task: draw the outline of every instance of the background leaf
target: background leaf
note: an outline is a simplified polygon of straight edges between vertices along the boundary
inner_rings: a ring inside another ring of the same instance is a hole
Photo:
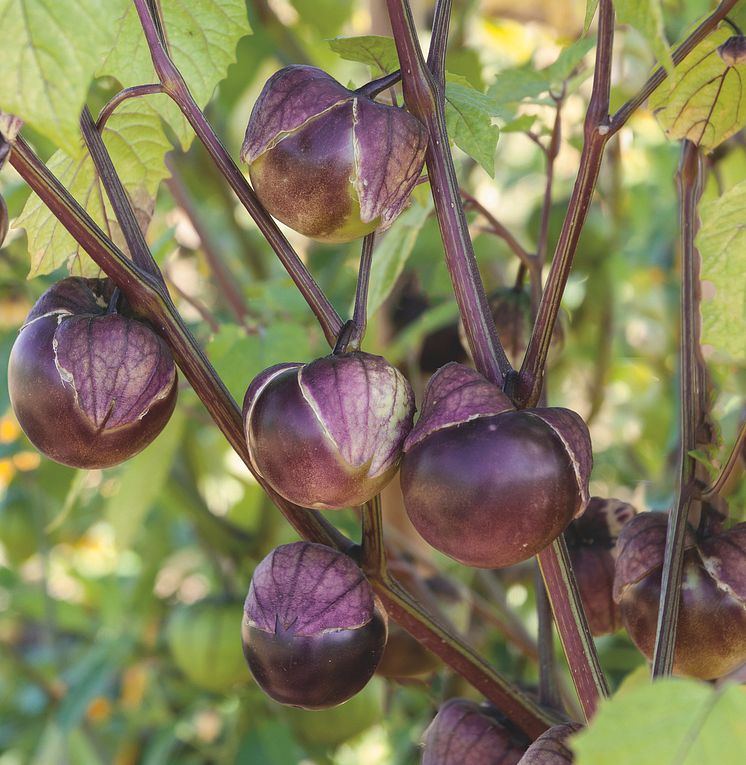
[[[160,116],[151,103],[143,98],[124,102],[106,124],[103,136],[115,167],[127,191],[142,229],[146,231],[154,209],[156,192],[161,181],[168,174],[163,156],[172,147],[163,130]],[[26,228],[31,262],[29,278],[52,272],[62,266],[66,266],[71,274],[82,276],[97,276],[100,270],[37,196],[31,195],[16,223],[17,227]],[[87,154],[75,159],[59,150],[48,162],[48,167],[116,244],[126,252],[126,245],[105,193],[100,184],[92,162]]]
[[[93,75],[106,54],[113,47],[118,21],[127,5],[127,0],[0,0],[0,49],[3,59],[3,75],[0,79],[0,104],[3,110],[16,114],[74,158],[82,153],[78,121]]]
[[[669,44],[665,34],[662,9],[660,0],[616,0],[614,7],[619,23],[629,24],[639,31],[650,44],[658,62],[670,72],[674,69]]]
[[[372,35],[345,37],[338,37],[329,41],[330,48],[342,58],[349,61],[353,61],[369,65],[376,76],[392,72],[399,68],[399,62],[393,38],[384,36]]]
[[[251,32],[247,17],[245,0],[191,0],[188,4],[177,0],[161,0],[160,5],[163,14],[170,54],[183,76],[197,104],[202,108],[207,104],[217,85],[225,76],[229,65],[236,61],[236,46],[240,38]],[[130,3],[111,51],[98,71],[99,76],[113,76],[125,87],[158,81],[153,68],[151,58],[134,5]],[[154,107],[163,117],[179,138],[182,148],[186,150],[193,139],[193,134],[175,104],[164,95],[150,98]]]
[[[701,279],[710,283],[711,287],[704,285],[704,298],[701,307],[703,321],[702,330],[702,344],[710,346],[719,354],[746,364],[746,332],[734,330],[734,321],[737,326],[746,322],[746,218],[746,180],[736,185],[722,196],[702,205],[701,212],[702,223],[695,242],[702,258]]]
[[[671,80],[662,84],[651,96],[649,103],[666,135],[673,139],[689,139],[709,152],[746,125],[746,100],[743,90],[743,83],[746,72],[746,64],[728,68],[718,54],[716,48],[732,35],[728,28],[723,27],[710,35],[691,52],[676,68]]]
[[[721,765],[737,765],[743,761],[743,754],[746,749],[746,728],[742,725],[746,712],[746,689],[733,684],[717,689],[704,683],[681,679],[665,679],[630,689],[602,703],[591,726],[570,739],[570,744],[576,755],[576,765],[702,765],[706,763]]]
[[[414,202],[395,222],[378,243],[373,254],[368,300],[368,315],[372,316],[389,295],[411,254],[420,231],[432,209],[430,198],[424,206]]]

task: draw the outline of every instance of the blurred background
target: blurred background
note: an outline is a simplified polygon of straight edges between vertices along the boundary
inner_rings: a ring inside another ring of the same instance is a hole
[[[295,538],[183,382],[176,413],[156,443],[127,463],[104,471],[74,471],[41,458],[14,422],[4,381],[0,389],[0,765],[200,765],[204,763],[355,765],[402,765],[418,762],[418,740],[440,701],[449,695],[475,693],[394,630],[388,678],[376,677],[360,695],[335,711],[307,712],[279,707],[256,688],[244,664],[238,639],[242,604],[254,566],[275,546]],[[668,507],[676,474],[678,285],[676,172],[679,146],[667,141],[651,113],[642,108],[611,143],[568,287],[548,378],[549,402],[573,408],[588,420],[594,445],[592,494],[622,498],[642,510]],[[561,91],[561,142],[556,162],[547,247],[550,258],[576,174],[593,59],[592,37],[581,51],[585,2],[455,0],[447,67],[454,79],[496,99],[502,111],[493,121],[501,129],[495,152],[478,160],[454,148],[460,183],[473,199],[468,218],[486,288],[509,318],[500,331],[505,344],[520,352],[530,330],[530,298],[519,274],[519,261],[477,206],[497,217],[528,252],[536,249],[546,177],[544,151]],[[148,237],[181,311],[238,402],[255,373],[279,361],[305,361],[327,352],[323,336],[288,278],[199,145],[169,154],[170,180],[161,186]],[[417,188],[407,219],[383,238],[365,350],[384,354],[407,374],[419,397],[430,374],[448,360],[466,360],[427,183]],[[357,88],[376,74],[363,64],[344,60],[327,41],[338,36],[388,34],[384,0],[248,0],[247,10],[254,34],[239,41],[237,59],[207,107],[207,116],[236,159],[252,105],[268,76],[287,63],[313,63]],[[407,525],[395,485],[384,496],[389,544],[399,552],[401,577],[414,577],[495,666],[531,691],[537,682],[533,574],[530,564],[498,572],[471,571],[430,550]],[[29,260],[24,230],[12,229],[0,252],[0,365],[4,369],[18,329],[37,297],[64,271],[28,280]],[[343,317],[350,312],[360,245],[316,245],[288,230],[287,234]],[[711,365],[718,453],[727,451],[743,415],[744,368],[722,361]],[[620,105],[641,87],[654,61],[648,44],[633,30],[621,27],[616,40],[612,107]],[[706,198],[744,177],[746,156],[737,136],[711,156]],[[602,663],[614,685],[644,661],[623,633],[598,640]],[[703,0],[667,0],[667,39],[676,41],[712,4]],[[574,44],[573,65],[557,82],[562,88],[520,85]],[[0,175],[11,219],[20,215],[30,192],[9,166]],[[88,98],[94,114],[120,88],[113,80],[96,80]],[[360,526],[352,510],[328,516],[355,539]],[[56,148],[29,129],[24,135],[46,160]],[[421,30],[428,29],[433,4],[413,2]],[[742,512],[746,490],[736,485],[729,501]],[[510,105],[499,94],[506,81],[517,93]]]

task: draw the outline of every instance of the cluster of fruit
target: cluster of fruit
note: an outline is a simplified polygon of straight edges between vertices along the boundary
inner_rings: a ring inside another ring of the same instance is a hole
[[[356,350],[336,352],[307,364],[285,363],[264,371],[248,386],[243,409],[247,445],[255,469],[279,495],[302,507],[330,510],[359,506],[373,499],[400,469],[405,507],[415,527],[431,546],[469,567],[500,568],[532,558],[565,531],[594,634],[614,631],[623,623],[640,649],[650,657],[654,639],[666,523],[663,514],[639,514],[617,500],[590,499],[591,443],[586,425],[576,413],[560,408],[517,409],[502,391],[471,368],[455,362],[444,365],[430,378],[416,425],[413,391],[404,376],[383,358]],[[13,348],[9,366],[9,390],[16,416],[31,441],[50,458],[78,468],[106,468],[132,456],[157,437],[176,405],[177,374],[169,349],[152,327],[134,315],[110,281],[67,278],[49,289],[34,306]],[[422,170],[427,142],[426,130],[410,114],[345,88],[318,69],[294,65],[270,78],[252,112],[242,152],[257,194],[271,213],[301,233],[329,241],[347,241],[391,224],[403,207]],[[260,687],[280,703],[317,709],[344,703],[369,681],[384,654],[388,619],[364,574],[350,557],[322,545],[300,542],[276,548],[256,569],[245,604],[242,635],[245,658]],[[688,540],[676,662],[677,671],[705,678],[720,677],[746,659],[746,524]],[[427,732],[424,762],[481,762],[468,743],[472,738],[491,748],[498,739],[507,753],[501,762],[533,762],[528,744],[490,713],[467,701],[446,703]],[[562,755],[564,728],[552,745]]]

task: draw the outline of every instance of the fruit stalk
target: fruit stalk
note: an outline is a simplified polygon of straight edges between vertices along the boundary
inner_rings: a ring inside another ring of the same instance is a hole
[[[254,220],[262,234],[273,249],[316,317],[328,341],[333,343],[343,325],[340,317],[299,257],[273,220],[263,207],[238,167],[224,147],[194,100],[181,74],[170,58],[159,36],[146,0],[134,0],[151,55],[156,72],[166,93],[175,101],[238,198]]]
[[[349,350],[358,350],[364,337],[367,325],[367,300],[373,251],[375,246],[375,231],[365,236],[362,247],[353,313],[353,321],[354,325],[349,345]]]
[[[408,110],[426,126],[429,136],[426,164],[446,259],[456,298],[477,369],[486,377],[502,388],[503,378],[513,371],[497,336],[476,262],[463,208],[445,126],[444,100],[444,85],[434,77],[426,65],[418,42],[409,4],[406,0],[386,0],[401,68],[404,97]],[[438,22],[437,28],[441,30],[434,40],[440,47],[444,47],[446,26],[445,19]],[[438,4],[436,18],[450,10],[450,0]]]
[[[679,480],[674,507],[669,516],[662,576],[660,604],[652,671],[654,677],[670,675],[673,668],[681,587],[686,529],[695,491],[695,459],[690,454],[697,446],[697,428],[702,416],[703,372],[697,360],[700,336],[699,303],[699,254],[694,243],[698,225],[697,205],[702,192],[702,160],[697,146],[686,139],[682,144],[682,151],[678,174],[680,213],[682,275],[680,309],[680,431]]]

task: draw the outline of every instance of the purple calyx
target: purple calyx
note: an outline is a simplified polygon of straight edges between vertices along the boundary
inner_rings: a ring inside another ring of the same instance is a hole
[[[277,547],[255,569],[244,607],[245,617],[250,626],[266,632],[280,634],[289,632],[297,636],[309,637],[342,630],[357,629],[367,624],[374,616],[374,595],[371,587],[360,568],[347,556],[323,545],[305,542],[298,542]]]
[[[313,410],[318,421],[347,463],[354,467],[368,466],[367,474],[375,478],[396,464],[401,454],[402,444],[411,427],[415,409],[413,392],[406,378],[382,357],[360,352],[322,357],[299,370],[299,383],[302,394]]]
[[[439,369],[430,379],[426,388],[420,418],[405,440],[404,451],[408,451],[430,434],[442,429],[459,425],[478,418],[493,416],[506,411],[514,411],[515,408],[509,398],[496,386],[474,370],[456,362],[451,362]]]

